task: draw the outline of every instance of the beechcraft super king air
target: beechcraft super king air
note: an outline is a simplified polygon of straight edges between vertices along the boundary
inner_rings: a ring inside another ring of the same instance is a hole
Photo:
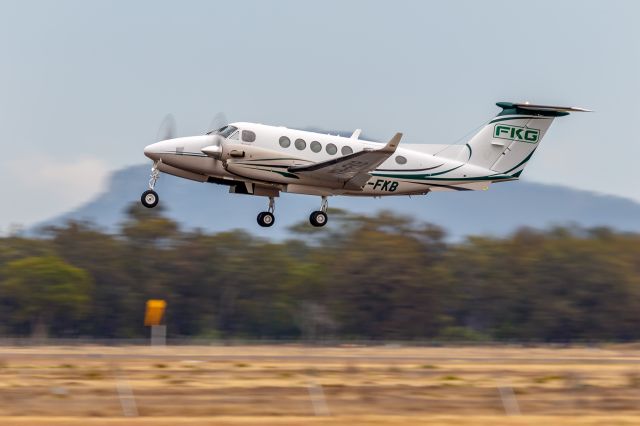
[[[453,145],[427,144],[399,144],[403,133],[397,133],[385,144],[360,139],[360,129],[356,130],[350,138],[246,122],[231,123],[204,135],[166,139],[146,147],[143,153],[153,161],[149,189],[142,194],[141,201],[145,207],[154,208],[160,200],[154,188],[160,172],[196,181],[227,185],[231,193],[269,197],[268,210],[258,214],[257,221],[263,227],[273,226],[275,199],[282,192],[321,196],[320,209],[311,213],[309,222],[317,228],[327,223],[327,197],[336,195],[376,197],[406,195],[424,195],[434,191],[459,191],[484,190],[493,183],[517,180],[555,118],[587,109],[536,105],[526,103],[498,102],[501,112],[465,143]]]

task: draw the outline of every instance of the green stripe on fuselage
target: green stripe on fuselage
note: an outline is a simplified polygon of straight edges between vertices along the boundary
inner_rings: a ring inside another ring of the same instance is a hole
[[[489,122],[489,124],[497,123],[498,122],[515,120],[526,119],[549,119],[550,117],[527,116],[526,116],[514,116],[510,117],[499,117],[494,119]]]
[[[388,174],[372,173],[372,176],[381,177],[393,178],[400,179],[410,179],[422,181],[447,181],[451,182],[468,181],[492,181],[497,180],[512,179],[512,176],[507,176],[503,174],[489,175],[488,176],[463,178],[434,178],[429,175],[412,175],[392,174]]]

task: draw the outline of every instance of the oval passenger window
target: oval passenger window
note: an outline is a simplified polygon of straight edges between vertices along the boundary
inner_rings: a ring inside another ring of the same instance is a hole
[[[281,136],[279,139],[279,143],[281,147],[286,148],[290,146],[291,142],[289,138],[285,136]]]
[[[302,139],[296,139],[295,142],[295,146],[298,150],[302,150],[306,148],[306,142]]]
[[[407,163],[407,159],[404,157],[399,155],[395,157],[396,164],[397,163],[401,165],[402,165]]]
[[[246,142],[254,142],[256,138],[256,134],[252,131],[247,130],[243,130],[242,133],[242,140]]]

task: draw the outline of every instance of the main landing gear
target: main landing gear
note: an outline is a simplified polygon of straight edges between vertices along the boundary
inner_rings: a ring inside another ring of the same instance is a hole
[[[160,172],[158,168],[159,161],[154,163],[151,170],[151,174],[149,182],[149,189],[143,192],[141,196],[141,204],[147,208],[152,208],[156,206],[159,201],[159,197],[157,193],[154,189],[156,183],[160,175]]]
[[[153,208],[159,203],[159,197],[157,193],[154,189],[160,174],[159,167],[160,161],[156,161],[153,165],[149,182],[149,189],[143,192],[141,196],[141,203],[147,208]],[[321,227],[325,226],[328,220],[327,212],[328,206],[327,196],[322,196],[322,198],[320,210],[312,212],[309,218],[311,225],[315,227]],[[269,197],[269,203],[267,211],[260,212],[257,217],[258,224],[262,227],[271,227],[275,222],[275,218],[274,214],[275,208],[275,202],[274,197]]]
[[[257,219],[258,224],[262,227],[271,227],[275,221],[275,217],[273,213],[275,209],[275,202],[273,197],[269,197],[269,204],[268,211],[262,212],[258,214]]]
[[[328,205],[327,197],[322,195],[321,209],[317,211],[312,212],[309,218],[310,223],[315,227],[322,227],[327,224],[328,218],[326,212]]]
[[[321,227],[325,226],[328,220],[328,217],[326,212],[328,208],[327,196],[322,196],[322,200],[320,210],[312,212],[309,218],[311,225],[315,227]],[[258,214],[257,219],[258,224],[262,227],[270,227],[274,224],[275,220],[274,212],[275,208],[275,202],[273,197],[269,197],[269,205],[268,210]]]

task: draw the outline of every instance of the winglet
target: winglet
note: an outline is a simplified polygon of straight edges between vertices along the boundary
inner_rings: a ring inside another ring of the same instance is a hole
[[[392,138],[380,151],[384,152],[388,152],[392,153],[396,150],[403,135],[402,133],[398,132]]]
[[[350,138],[353,139],[358,139],[362,131],[362,129],[356,129],[353,133]]]

